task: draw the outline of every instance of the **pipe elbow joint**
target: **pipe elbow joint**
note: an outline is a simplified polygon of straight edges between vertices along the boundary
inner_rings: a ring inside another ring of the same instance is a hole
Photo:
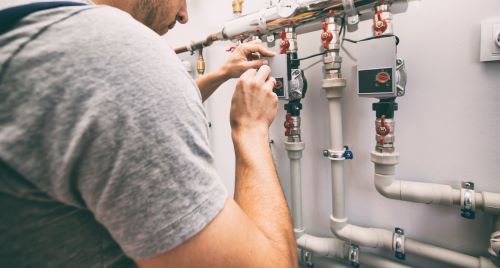
[[[397,180],[395,180],[395,176],[393,175],[385,175],[375,174],[375,176],[374,181],[376,190],[383,196],[390,199],[401,200],[402,200],[401,191],[401,181]]]
[[[332,216],[330,218],[330,228],[333,234],[339,238],[345,241],[355,244],[359,246],[364,246],[374,248],[383,248],[391,250],[392,249],[393,235],[390,231],[380,229],[370,228],[366,228],[354,225],[348,224],[346,218],[342,219],[337,219]]]

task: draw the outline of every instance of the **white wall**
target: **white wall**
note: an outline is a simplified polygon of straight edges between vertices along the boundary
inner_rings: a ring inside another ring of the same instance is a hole
[[[395,31],[401,40],[398,56],[405,58],[409,77],[406,97],[399,99],[400,109],[396,115],[396,145],[401,155],[398,173],[401,178],[429,182],[449,184],[459,188],[461,180],[473,180],[480,191],[500,192],[500,63],[479,63],[480,23],[482,19],[500,15],[500,0],[467,1],[463,0],[423,0],[410,2],[407,12],[395,16]],[[354,151],[355,159],[346,163],[347,214],[352,222],[361,225],[388,228],[403,227],[409,237],[475,255],[486,255],[492,217],[479,212],[475,221],[461,219],[458,208],[447,208],[389,200],[377,193],[373,185],[373,165],[369,160],[369,154],[374,146],[374,114],[371,110],[372,99],[359,98],[355,91],[355,59],[344,53],[343,73],[350,83],[344,101],[344,140]],[[304,219],[308,232],[317,235],[330,235],[328,220],[331,210],[330,163],[321,156],[322,149],[329,148],[329,138],[327,103],[321,88],[322,71],[320,63],[308,68],[306,72],[310,87],[304,103],[303,118],[303,134],[306,145],[303,162],[303,189]],[[232,192],[234,185],[234,154],[230,136],[229,110],[234,80],[223,85],[208,104],[212,123],[213,145],[217,167],[223,180]],[[220,25],[231,18],[231,0],[204,1],[200,0],[188,0],[191,22],[187,25],[178,26],[166,38],[173,47],[185,44],[189,40],[201,38],[220,29]],[[288,162],[282,143],[284,112],[281,107],[272,129],[273,148],[280,178],[287,195],[289,195]],[[213,70],[222,64],[227,54],[228,43],[220,43],[204,51],[208,70]],[[320,52],[320,31],[299,36],[299,57]],[[363,21],[356,32],[347,34],[352,40],[370,36],[370,21]],[[443,267],[445,266],[408,256],[408,263],[421,267]],[[246,1],[245,13],[264,7],[266,0]],[[346,43],[344,48],[355,57],[355,45]],[[320,59],[312,59],[302,64],[304,68]]]

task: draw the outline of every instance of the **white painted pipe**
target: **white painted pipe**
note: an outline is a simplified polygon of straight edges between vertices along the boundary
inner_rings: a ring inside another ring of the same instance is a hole
[[[292,215],[294,230],[296,238],[298,238],[304,234],[305,230],[303,223],[302,206],[302,194],[301,171],[301,163],[302,153],[305,148],[305,143],[302,142],[294,143],[285,142],[285,149],[287,150],[290,161],[290,176],[291,180],[292,206]]]
[[[397,152],[391,153],[386,153],[372,152],[371,159],[375,166],[375,174],[374,179],[375,187],[379,193],[388,198],[393,199],[419,203],[440,205],[447,206],[460,206],[461,194],[461,190],[452,187],[448,185],[429,183],[416,182],[403,180],[397,180],[395,177],[395,167],[398,163],[399,154]],[[475,203],[476,209],[481,210],[494,215],[500,215],[500,194],[496,193],[482,192],[475,192]]]
[[[464,254],[453,251],[430,245],[426,244],[410,239],[405,239],[405,250],[410,253],[434,260],[452,265],[456,267],[472,268],[473,267],[481,267],[479,258],[474,257]]]
[[[342,259],[345,259],[349,246],[347,243],[338,239],[330,238],[324,238],[312,236],[313,235],[303,234],[297,241],[297,246],[302,249],[306,250],[313,253],[314,255],[322,257],[330,257]]]
[[[343,172],[344,167],[343,165],[343,161],[331,161],[332,189],[332,194],[337,197],[332,204],[333,216],[339,219],[343,219],[346,218],[345,211],[345,206],[344,202],[345,198],[345,190]],[[340,98],[331,98],[329,101],[330,121],[331,147],[332,150],[339,151],[343,150],[343,138],[342,127],[338,127],[342,125],[342,107]]]
[[[337,219],[332,216],[330,219],[330,226],[332,233],[336,236],[341,239],[357,245],[362,246],[374,248],[380,248],[388,250],[392,250],[393,240],[393,233],[389,231],[383,229],[373,228],[367,228],[361,227],[347,223],[347,219]]]
[[[400,263],[383,258],[373,254],[372,253],[360,252],[359,258],[359,262],[361,265],[361,267],[386,268],[411,268],[412,266],[405,265]],[[352,267],[328,258],[323,257],[319,257],[313,256],[313,262],[315,267],[322,268],[350,268]]]
[[[325,258],[335,258],[349,261],[349,254],[350,244],[344,241],[334,238],[327,238],[317,237],[305,234],[296,241],[299,248],[309,251],[315,256],[313,263],[321,267],[338,267],[331,260]],[[367,252],[359,251],[359,263],[363,265],[367,265],[371,267],[380,268],[408,268],[409,266],[398,263]]]
[[[410,181],[396,180],[394,175],[385,175],[375,174],[375,187],[379,193],[388,198],[393,199],[419,203],[452,206],[460,203],[460,190],[453,189],[451,186],[438,184],[428,183],[412,182]]]

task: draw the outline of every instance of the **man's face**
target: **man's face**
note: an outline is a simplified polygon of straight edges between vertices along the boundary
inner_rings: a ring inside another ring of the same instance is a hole
[[[177,21],[183,24],[188,23],[188,16],[186,0],[137,0],[134,8],[132,11],[132,15],[137,19],[156,32],[161,35],[166,33],[175,26]]]

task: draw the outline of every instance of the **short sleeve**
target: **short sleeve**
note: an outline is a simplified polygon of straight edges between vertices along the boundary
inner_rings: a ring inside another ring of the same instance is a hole
[[[199,91],[176,56],[160,37],[135,21],[123,12],[109,8],[94,8],[80,13],[53,26],[26,46],[9,69],[11,83],[30,90],[28,94],[15,93],[19,104],[15,112],[18,122],[19,139],[9,147],[9,155],[26,177],[34,178],[34,184],[59,201],[92,212],[97,222],[105,227],[127,255],[135,260],[155,256],[174,248],[201,231],[222,209],[227,199],[227,193],[214,168],[213,157],[208,144],[208,127]],[[15,155],[27,156],[22,160],[17,159]]]

